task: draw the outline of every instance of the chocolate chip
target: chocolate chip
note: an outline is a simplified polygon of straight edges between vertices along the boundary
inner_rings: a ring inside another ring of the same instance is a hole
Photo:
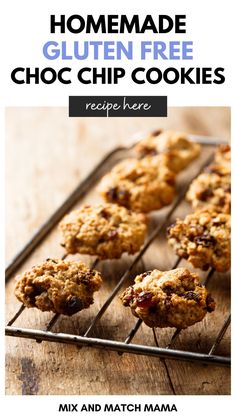
[[[219,226],[223,223],[218,219],[220,218],[213,218],[212,221],[212,225],[215,226]]]
[[[214,196],[214,194],[211,188],[206,188],[206,189],[202,191],[198,194],[198,198],[202,201],[206,201],[213,196]]]
[[[106,209],[102,209],[100,213],[101,216],[106,219],[109,219],[111,215]]]
[[[103,243],[109,240],[113,240],[118,237],[118,233],[117,230],[111,230],[109,231],[108,232],[108,233],[101,236],[100,237],[98,241],[98,243]]]
[[[167,180],[166,178],[166,183],[171,186],[174,186],[175,184],[175,177],[174,176],[172,177],[170,176]]]
[[[151,305],[151,302],[153,295],[152,293],[145,291],[141,291],[136,298],[136,303],[138,307],[147,307]]]
[[[160,129],[156,130],[154,130],[151,134],[151,136],[155,137],[160,135],[162,132],[162,130]]]
[[[155,314],[157,311],[157,307],[153,305],[148,308],[150,309],[148,309],[151,314]]]
[[[195,237],[195,233],[190,231],[188,235],[188,238],[190,241],[194,241]]]
[[[198,245],[203,245],[205,247],[214,247],[217,242],[215,238],[209,234],[204,234],[206,235],[197,236],[194,238],[194,242]]]
[[[226,201],[226,197],[221,197],[218,201],[218,205],[223,206],[225,205]]]
[[[140,275],[142,279],[151,274],[153,272],[150,270],[148,271],[147,271],[143,273]]]
[[[107,196],[110,201],[117,201],[121,202],[125,204],[129,201],[130,195],[130,194],[127,190],[123,189],[119,189],[116,187],[114,188],[112,188],[107,191]]]
[[[91,269],[89,269],[89,272],[91,276],[95,276],[96,273],[97,272]]]
[[[86,277],[80,278],[79,277],[79,282],[85,285],[88,285],[90,283],[90,279],[89,278],[85,276]]]
[[[171,295],[174,291],[175,293],[175,290],[171,285],[167,285],[162,288],[163,292],[164,292],[168,295]]]
[[[87,271],[89,272],[83,273],[79,273],[77,277],[77,283],[81,283],[85,285],[89,285],[91,281],[91,278],[95,275],[95,271],[91,270]]]
[[[109,200],[113,201],[117,200],[117,196],[118,196],[117,194],[118,190],[117,192],[117,187],[113,188],[112,188],[107,191],[106,194],[109,199]]]
[[[76,248],[76,247],[81,245],[82,243],[83,245],[83,241],[82,240],[77,238],[78,237],[71,237],[71,247]]]
[[[122,203],[127,203],[129,201],[130,195],[129,191],[125,190],[126,189],[121,189],[120,191],[119,189],[118,196],[119,201],[124,202]]]
[[[156,149],[154,147],[142,146],[140,153],[141,157],[144,157],[148,155],[149,156],[154,156],[158,154]]]
[[[40,295],[47,290],[45,289],[47,288],[42,287],[44,286],[32,284],[31,286],[33,289],[28,295],[27,293],[27,297],[30,299],[30,303],[33,305],[35,305],[36,297]]]
[[[198,293],[191,291],[189,291],[185,293],[184,292],[183,297],[188,300],[193,300],[197,302],[201,301],[200,300],[200,297]]]
[[[67,300],[63,306],[63,310],[65,314],[69,315],[69,316],[74,314],[83,309],[83,304],[80,298],[73,296],[68,300]]]

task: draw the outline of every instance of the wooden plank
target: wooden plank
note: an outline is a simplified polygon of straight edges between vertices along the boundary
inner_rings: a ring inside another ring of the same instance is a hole
[[[170,128],[229,139],[230,114],[228,108],[170,108],[168,118],[68,118],[66,108],[9,108],[6,113],[7,151],[7,238],[6,249],[8,261],[39,226],[66,197],[107,151],[120,144],[128,144],[130,136],[138,131],[147,131],[159,128]],[[167,371],[165,365],[157,359],[126,354],[122,356],[110,352],[45,342],[40,344],[24,339],[6,338],[6,394],[172,394],[172,384],[177,394],[230,394],[230,369],[212,367],[173,361],[166,361]],[[217,310],[202,322],[182,334],[176,342],[176,347],[202,351],[209,349],[229,307],[229,279],[219,274],[209,285],[218,303]],[[120,274],[126,269],[133,257],[124,256],[120,261],[105,261],[98,266],[105,278],[103,286],[91,308],[72,318],[61,317],[53,330],[71,333],[84,333],[91,320],[106,299]],[[135,322],[134,318],[121,304],[118,298],[115,299],[97,326],[95,332],[101,336],[113,339],[124,339]],[[169,270],[173,262],[173,252],[166,244],[165,234],[155,241],[145,256],[144,260],[147,270],[156,267]],[[21,268],[20,271],[48,257],[61,256],[60,237],[57,231],[53,231]],[[44,328],[51,317],[49,313],[41,313],[35,309],[25,310],[16,324],[23,327]],[[10,280],[6,290],[6,318],[10,319],[19,305],[13,294],[14,281]],[[152,331],[142,324],[133,342],[153,344]],[[173,330],[158,330],[158,338],[161,345],[167,344]],[[229,332],[219,347],[219,354],[224,355],[229,352]],[[100,199],[95,190],[86,197],[86,202],[96,202]],[[155,225],[160,220],[162,212],[150,214],[151,225]],[[184,204],[178,211],[178,215],[183,215],[190,208]],[[187,176],[186,172],[180,179],[180,188]],[[140,272],[144,269],[141,263],[137,266],[136,272]],[[135,271],[127,284],[132,281]],[[88,263],[91,259],[83,257]]]

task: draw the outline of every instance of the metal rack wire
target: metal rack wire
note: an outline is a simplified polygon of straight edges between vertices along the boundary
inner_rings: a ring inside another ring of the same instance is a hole
[[[90,336],[101,318],[123,285],[152,243],[163,230],[174,212],[182,202],[190,183],[194,179],[190,179],[168,211],[165,218],[160,224],[156,226],[140,251],[135,257],[110,294],[107,299],[90,324],[83,336],[65,333],[55,333],[51,331],[60,316],[59,314],[55,314],[48,323],[45,330],[37,330],[12,326],[24,310],[23,304],[8,323],[5,329],[6,336],[11,336],[31,339],[35,340],[39,343],[46,341],[107,349],[118,352],[120,355],[126,352],[136,354],[158,357],[162,359],[178,359],[176,360],[199,362],[223,366],[230,366],[230,356],[220,356],[215,354],[217,348],[224,336],[230,324],[231,319],[230,314],[225,318],[221,327],[208,353],[191,352],[186,350],[179,350],[171,348],[181,332],[181,329],[176,329],[166,347],[159,347],[155,330],[153,328],[155,346],[150,346],[133,344],[132,341],[143,322],[139,319],[123,341],[116,341]],[[31,239],[15,257],[6,269],[6,281],[10,279],[12,275],[18,268],[49,233],[60,220],[65,213],[72,208],[95,183],[99,177],[104,165],[112,159],[118,152],[132,150],[134,145],[127,147],[118,147],[108,154],[94,169],[88,176],[35,234]],[[221,140],[204,137],[191,136],[192,141],[197,141],[205,146],[223,143]],[[200,168],[198,174],[212,161],[213,153],[204,162]],[[214,274],[214,270],[210,269],[204,282],[206,286]],[[180,264],[181,259],[179,256],[171,268],[174,269]],[[100,261],[96,259],[92,267],[94,268]],[[62,258],[67,257],[64,254]]]

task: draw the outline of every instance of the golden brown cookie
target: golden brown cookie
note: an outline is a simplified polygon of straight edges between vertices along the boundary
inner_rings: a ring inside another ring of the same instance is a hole
[[[212,312],[215,308],[215,302],[208,293],[205,287],[200,284],[200,280],[197,274],[191,273],[188,269],[182,268],[178,268],[173,270],[163,272],[156,269],[139,275],[135,279],[135,284],[126,289],[120,297],[124,306],[129,306],[134,316],[138,317],[144,321],[149,327],[158,327],[162,328],[169,327],[175,327],[181,329],[186,328],[202,320],[207,312]]]
[[[99,186],[99,191],[104,199],[108,202],[116,203],[137,212],[148,212],[159,209],[171,203],[175,195],[175,174],[167,168],[163,159],[160,155],[156,157],[150,157],[140,160],[131,158],[124,160],[116,165],[109,173],[104,176]]]
[[[27,307],[35,307],[43,311],[49,311],[70,316],[90,306],[93,302],[93,293],[99,290],[102,283],[102,279],[100,273],[94,270],[87,268],[85,264],[81,262],[71,261],[66,261],[59,259],[48,259],[43,263],[38,265],[16,277],[15,296]]]
[[[120,258],[124,252],[131,254],[136,253],[144,243],[146,231],[146,217],[142,214],[138,214],[124,208],[115,204],[106,204],[87,205],[66,215],[60,223],[59,227],[64,237],[64,246],[67,252],[72,254],[77,253],[95,255],[102,259]]]
[[[217,149],[215,155],[215,162],[220,165],[228,167],[230,170],[231,164],[231,149],[230,145],[226,144],[221,144]]]
[[[229,214],[222,213],[209,209],[196,211],[195,213],[187,215],[184,220],[177,219],[175,223],[168,228],[168,235],[169,243],[175,250],[178,255],[188,260],[195,267],[205,270],[211,267],[215,268],[218,272],[225,272],[229,270],[230,266],[230,230],[231,232],[230,224],[231,218]]]
[[[230,171],[228,167],[216,164],[212,164],[205,169],[204,173],[200,174],[197,178],[193,180],[186,195],[186,199],[191,202],[193,209],[213,207],[220,212],[230,213],[231,201],[231,176]]]
[[[179,132],[171,131],[155,132],[145,139],[140,141],[136,146],[135,149],[139,157],[153,156],[161,153],[165,155],[166,163],[169,169],[177,173],[187,167],[189,163],[199,156],[201,149],[200,145],[189,140],[186,134]]]

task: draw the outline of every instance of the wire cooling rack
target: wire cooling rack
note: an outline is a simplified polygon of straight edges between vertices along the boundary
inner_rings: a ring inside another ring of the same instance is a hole
[[[184,199],[187,189],[192,181],[212,160],[213,156],[213,152],[211,152],[200,167],[198,173],[189,180],[176,199],[169,208],[161,222],[152,231],[142,248],[129,265],[128,268],[118,280],[116,285],[94,318],[93,318],[83,336],[75,334],[61,333],[55,333],[51,330],[61,315],[55,314],[48,323],[45,330],[40,330],[18,327],[14,327],[14,323],[21,315],[25,308],[23,304],[7,324],[5,331],[6,336],[32,339],[39,343],[46,341],[71,344],[81,346],[105,349],[118,352],[119,354],[130,353],[157,357],[164,359],[177,359],[177,360],[198,362],[223,366],[230,366],[230,356],[220,356],[215,353],[230,324],[231,318],[230,311],[223,320],[217,332],[210,350],[206,353],[195,352],[173,349],[173,345],[181,332],[181,329],[176,329],[172,335],[168,344],[164,347],[159,347],[158,341],[155,328],[153,334],[155,346],[150,346],[131,343],[143,321],[139,319],[123,341],[118,341],[106,339],[99,337],[91,337],[98,323],[122,287],[153,242],[165,229],[166,224]],[[61,219],[94,185],[104,172],[104,167],[112,161],[120,152],[124,153],[132,151],[134,144],[129,147],[119,147],[113,150],[103,158],[100,162],[69,196],[64,202],[44,224],[39,229],[29,241],[13,259],[7,267],[5,273],[7,282],[19,267],[31,254],[48,235]],[[226,142],[215,138],[189,135],[191,140],[200,143],[205,147],[218,145]],[[206,286],[214,275],[214,269],[210,269],[203,284]],[[179,257],[173,264],[172,269],[176,268],[182,259]],[[95,268],[99,262],[98,259],[94,261],[92,268]],[[67,254],[61,257],[66,258]]]

